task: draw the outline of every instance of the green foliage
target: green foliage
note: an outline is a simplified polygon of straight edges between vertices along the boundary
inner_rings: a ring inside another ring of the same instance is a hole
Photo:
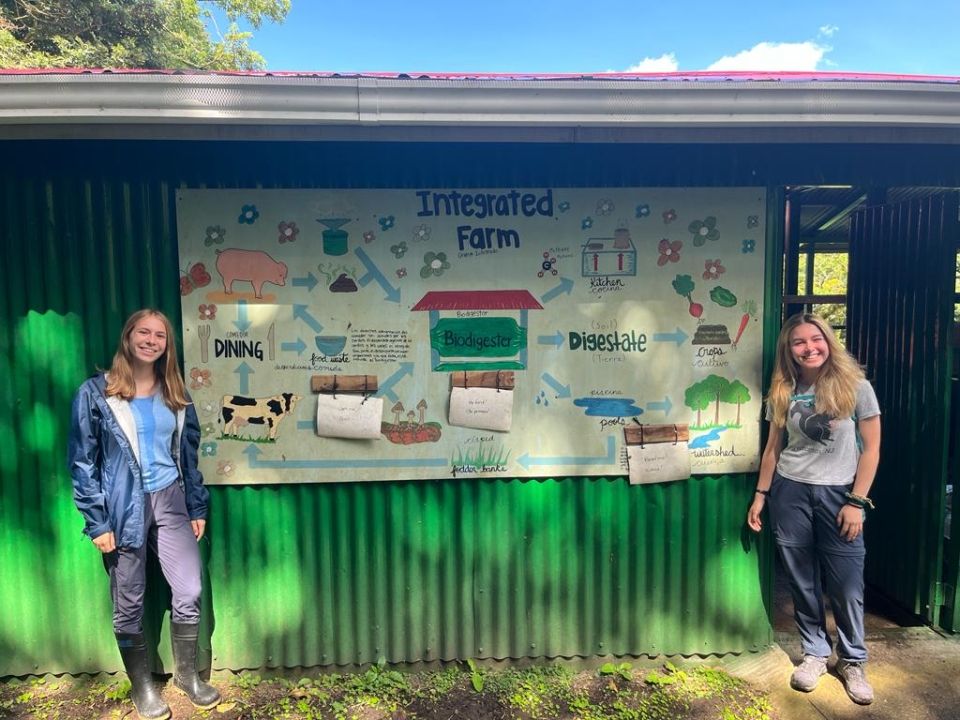
[[[120,701],[126,699],[129,695],[131,688],[130,680],[125,678],[111,685],[105,690],[104,695],[105,698],[112,701]]]
[[[483,673],[473,659],[468,658],[466,662],[470,673],[470,679],[472,687],[477,693],[481,693],[484,688],[485,681]]]
[[[811,278],[813,295],[845,295],[847,291],[848,261],[848,253],[816,253],[814,257]],[[825,303],[815,305],[813,310],[822,316],[833,326],[846,325],[846,304]],[[798,285],[801,293],[806,293],[807,256],[802,253],[798,259]]]
[[[240,30],[240,21],[258,29],[264,20],[281,23],[289,10],[291,0],[0,0],[0,67],[85,67],[229,70],[265,68],[265,59],[248,45],[252,33]],[[215,24],[212,7],[226,13],[229,24],[223,32]],[[213,26],[216,38],[208,30],[208,23]]]
[[[514,717],[529,720],[681,720],[685,718],[723,718],[727,720],[769,720],[773,712],[767,699],[739,680],[718,669],[702,667],[679,668],[670,662],[647,674],[645,683],[636,682],[630,662],[610,662],[595,672],[573,672],[566,667],[554,665],[500,670],[480,667],[469,659],[465,668],[484,677],[483,689],[472,688],[462,664],[438,671],[407,674],[390,669],[384,661],[359,673],[336,673],[262,678],[254,673],[238,673],[229,683],[215,680],[225,700],[212,714],[201,712],[197,717],[239,717],[264,720],[354,720],[379,718],[456,717],[458,707],[470,708],[472,717]],[[125,695],[130,684],[104,675],[105,680],[46,681],[42,678],[0,681],[0,716],[29,717],[38,720],[87,717],[116,718],[129,715],[133,709]]]
[[[602,665],[598,671],[601,676],[610,676],[617,675],[630,682],[633,678],[632,664],[628,662],[615,663],[607,662]]]

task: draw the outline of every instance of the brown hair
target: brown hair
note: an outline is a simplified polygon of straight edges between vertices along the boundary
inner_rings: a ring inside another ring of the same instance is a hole
[[[840,343],[828,322],[819,315],[802,313],[791,316],[784,324],[778,337],[770,389],[767,398],[771,410],[773,426],[783,427],[786,423],[790,397],[794,392],[799,376],[799,369],[790,351],[790,335],[801,324],[811,324],[819,329],[829,347],[829,357],[820,369],[815,388],[815,412],[838,418],[852,417],[855,409],[858,388],[865,375],[857,362]]]
[[[188,402],[182,374],[178,366],[175,340],[172,326],[168,318],[161,311],[145,308],[133,313],[124,324],[117,349],[109,372],[106,393],[107,397],[118,396],[126,400],[132,400],[136,394],[136,386],[133,374],[133,352],[131,338],[134,329],[141,320],[151,316],[160,319],[166,332],[166,349],[154,364],[156,379],[160,386],[164,402],[172,411],[177,412],[187,406]]]

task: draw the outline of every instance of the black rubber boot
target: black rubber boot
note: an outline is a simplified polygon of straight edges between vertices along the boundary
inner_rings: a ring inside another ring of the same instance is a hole
[[[140,717],[144,720],[164,720],[172,715],[170,709],[161,697],[154,683],[149,667],[146,643],[143,633],[130,634],[124,633],[115,633],[116,639],[122,660],[131,684],[130,697]]]
[[[171,622],[171,633],[173,650],[175,661],[174,686],[186,695],[195,706],[201,709],[211,709],[220,703],[221,697],[218,691],[211,685],[202,681],[199,676],[196,668],[198,633],[199,625]]]

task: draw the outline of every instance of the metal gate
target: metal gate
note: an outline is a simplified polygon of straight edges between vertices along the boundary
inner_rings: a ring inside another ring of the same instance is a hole
[[[944,192],[920,200],[865,208],[852,216],[848,292],[848,347],[866,367],[868,378],[873,381],[884,416],[880,466],[872,494],[878,509],[870,515],[866,527],[868,549],[866,581],[875,590],[901,608],[931,623],[937,623],[942,593],[945,495],[950,409],[950,370],[958,201],[956,192]]]

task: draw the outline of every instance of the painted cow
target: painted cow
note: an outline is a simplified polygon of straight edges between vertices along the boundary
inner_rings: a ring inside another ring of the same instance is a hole
[[[224,437],[231,436],[238,437],[240,429],[249,426],[265,426],[269,440],[276,440],[277,429],[280,422],[285,416],[291,413],[301,398],[293,393],[282,393],[271,397],[255,398],[236,395],[223,395],[220,419],[223,425],[222,432]]]
[[[231,294],[234,281],[246,281],[252,284],[256,298],[262,298],[262,287],[267,282],[284,287],[288,269],[285,263],[276,261],[269,255],[262,251],[248,250],[230,248],[223,250],[217,250],[216,268],[223,281],[225,293]]]

